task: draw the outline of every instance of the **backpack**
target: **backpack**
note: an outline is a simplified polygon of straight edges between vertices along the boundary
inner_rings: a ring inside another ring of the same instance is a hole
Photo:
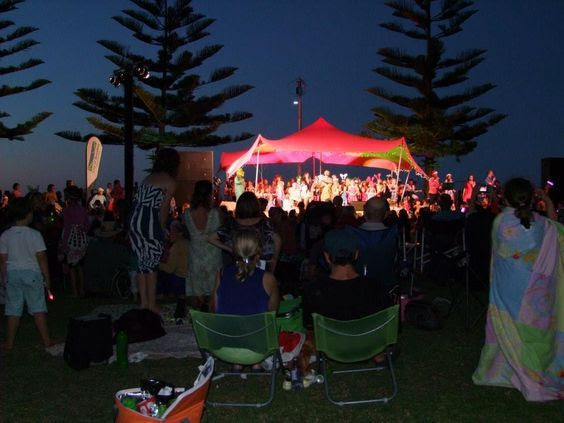
[[[113,354],[111,316],[102,314],[96,317],[92,317],[84,316],[70,319],[68,329],[63,356],[64,359],[70,367],[76,370],[81,370],[89,367],[91,362],[97,363],[107,361]]]
[[[122,314],[114,323],[114,333],[116,334],[123,330],[127,335],[129,343],[143,342],[155,339],[164,336],[166,332],[163,326],[163,321],[159,315],[148,309],[132,309]]]
[[[431,303],[423,300],[412,300],[405,307],[405,321],[419,329],[428,330],[438,330],[442,328],[441,322]]]

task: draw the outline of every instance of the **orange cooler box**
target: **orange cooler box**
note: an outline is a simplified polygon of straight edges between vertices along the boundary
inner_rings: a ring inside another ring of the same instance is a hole
[[[136,393],[140,392],[140,388],[136,388],[121,390],[117,392],[114,398],[117,409],[117,413],[115,423],[153,423],[157,422],[176,423],[196,423],[200,422],[204,410],[205,402],[214,369],[214,363],[213,358],[209,357],[203,366],[200,366],[200,373],[196,379],[192,388],[184,391],[174,400],[161,418],[152,417],[126,407],[121,402],[121,398],[128,393]]]

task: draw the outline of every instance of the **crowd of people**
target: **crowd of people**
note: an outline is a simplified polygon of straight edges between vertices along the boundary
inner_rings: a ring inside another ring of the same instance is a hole
[[[499,330],[500,324],[510,328],[520,323],[516,296],[526,298],[527,289],[543,290],[544,294],[554,297],[562,282],[554,268],[538,270],[537,257],[561,260],[562,227],[554,222],[559,218],[546,190],[534,190],[531,184],[521,179],[509,181],[504,190],[491,170],[481,185],[470,175],[462,190],[457,190],[451,173],[441,180],[437,171],[432,172],[425,188],[419,189],[412,178],[403,184],[392,175],[376,174],[363,180],[326,171],[313,178],[306,173],[285,182],[278,174],[271,183],[261,178],[255,187],[240,170],[226,185],[225,198],[237,200],[233,211],[218,203],[212,181],[197,181],[190,202],[179,207],[173,197],[180,160],[175,149],[158,149],[150,174],[137,186],[133,203],[129,208],[119,181],[94,191],[88,198],[70,181],[60,195],[51,184],[44,195],[34,191],[24,196],[18,183],[4,197],[0,213],[3,233],[0,239],[2,282],[7,282],[6,307],[8,334],[4,349],[12,349],[22,307],[26,302],[46,346],[52,342],[46,329],[44,287],[50,288],[58,267],[64,268],[76,297],[86,293],[81,266],[88,252],[89,237],[105,232],[109,222],[116,241],[129,246],[139,306],[159,313],[159,295],[173,297],[177,302],[175,317],[183,318],[187,307],[227,314],[252,314],[277,309],[283,295],[302,296],[306,327],[313,312],[341,320],[360,318],[397,302],[401,245],[415,238],[417,231],[429,225],[461,220],[467,231],[485,279],[489,280],[490,249],[493,257],[492,294],[488,320],[486,344],[474,382],[519,387],[527,398],[543,400],[561,396],[562,382],[553,376],[563,359],[562,328],[555,326],[555,300],[539,312],[529,303],[527,309],[534,317],[528,323],[540,332],[557,334],[544,344],[544,350],[554,351],[541,370],[532,371],[521,358],[505,354],[517,343],[522,348],[528,341],[508,340]],[[20,227],[33,228],[33,240],[25,254],[13,246]],[[505,286],[509,272],[521,272],[521,292]],[[489,368],[502,358],[506,359],[505,370],[492,377]],[[509,319],[503,315],[506,295],[516,301]],[[541,272],[547,283],[531,288],[530,283]],[[21,269],[12,256],[30,255]],[[516,369],[521,384],[515,383],[509,369]],[[32,273],[15,273],[23,268]]]

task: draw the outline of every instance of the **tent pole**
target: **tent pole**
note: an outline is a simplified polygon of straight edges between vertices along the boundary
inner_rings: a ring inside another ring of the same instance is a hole
[[[313,152],[312,155],[312,178],[314,177],[316,173],[315,172],[315,157]]]
[[[258,181],[259,163],[260,149],[257,149],[257,158],[256,165],[255,182],[255,194],[258,185]]]
[[[403,189],[400,199],[400,202],[402,202],[404,195],[405,195],[406,187],[411,170],[411,168],[407,173],[407,174]]]
[[[323,171],[322,170],[322,152],[320,152],[319,167],[319,172],[321,175]]]
[[[396,205],[397,203],[397,195],[400,177],[400,169],[402,157],[403,149],[403,144],[402,144],[399,157],[398,166],[396,171],[397,179],[396,184],[395,191]]]

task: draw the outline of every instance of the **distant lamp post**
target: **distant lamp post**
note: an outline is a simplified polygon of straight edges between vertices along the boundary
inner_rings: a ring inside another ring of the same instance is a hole
[[[133,198],[134,176],[134,154],[133,131],[133,83],[134,77],[144,79],[149,78],[150,74],[147,67],[142,64],[127,64],[122,68],[114,72],[108,81],[116,88],[123,84],[124,90],[124,177],[125,197],[127,204],[131,205]]]
[[[297,99],[292,103],[297,106],[297,123],[298,131],[302,129],[302,99],[304,92],[305,82],[301,77],[296,80],[296,91],[295,89]],[[303,170],[300,162],[297,167],[297,172],[300,176]],[[315,160],[312,153],[312,161]],[[313,161],[313,169],[315,169],[315,165]],[[315,175],[315,170],[314,170],[313,174]]]

